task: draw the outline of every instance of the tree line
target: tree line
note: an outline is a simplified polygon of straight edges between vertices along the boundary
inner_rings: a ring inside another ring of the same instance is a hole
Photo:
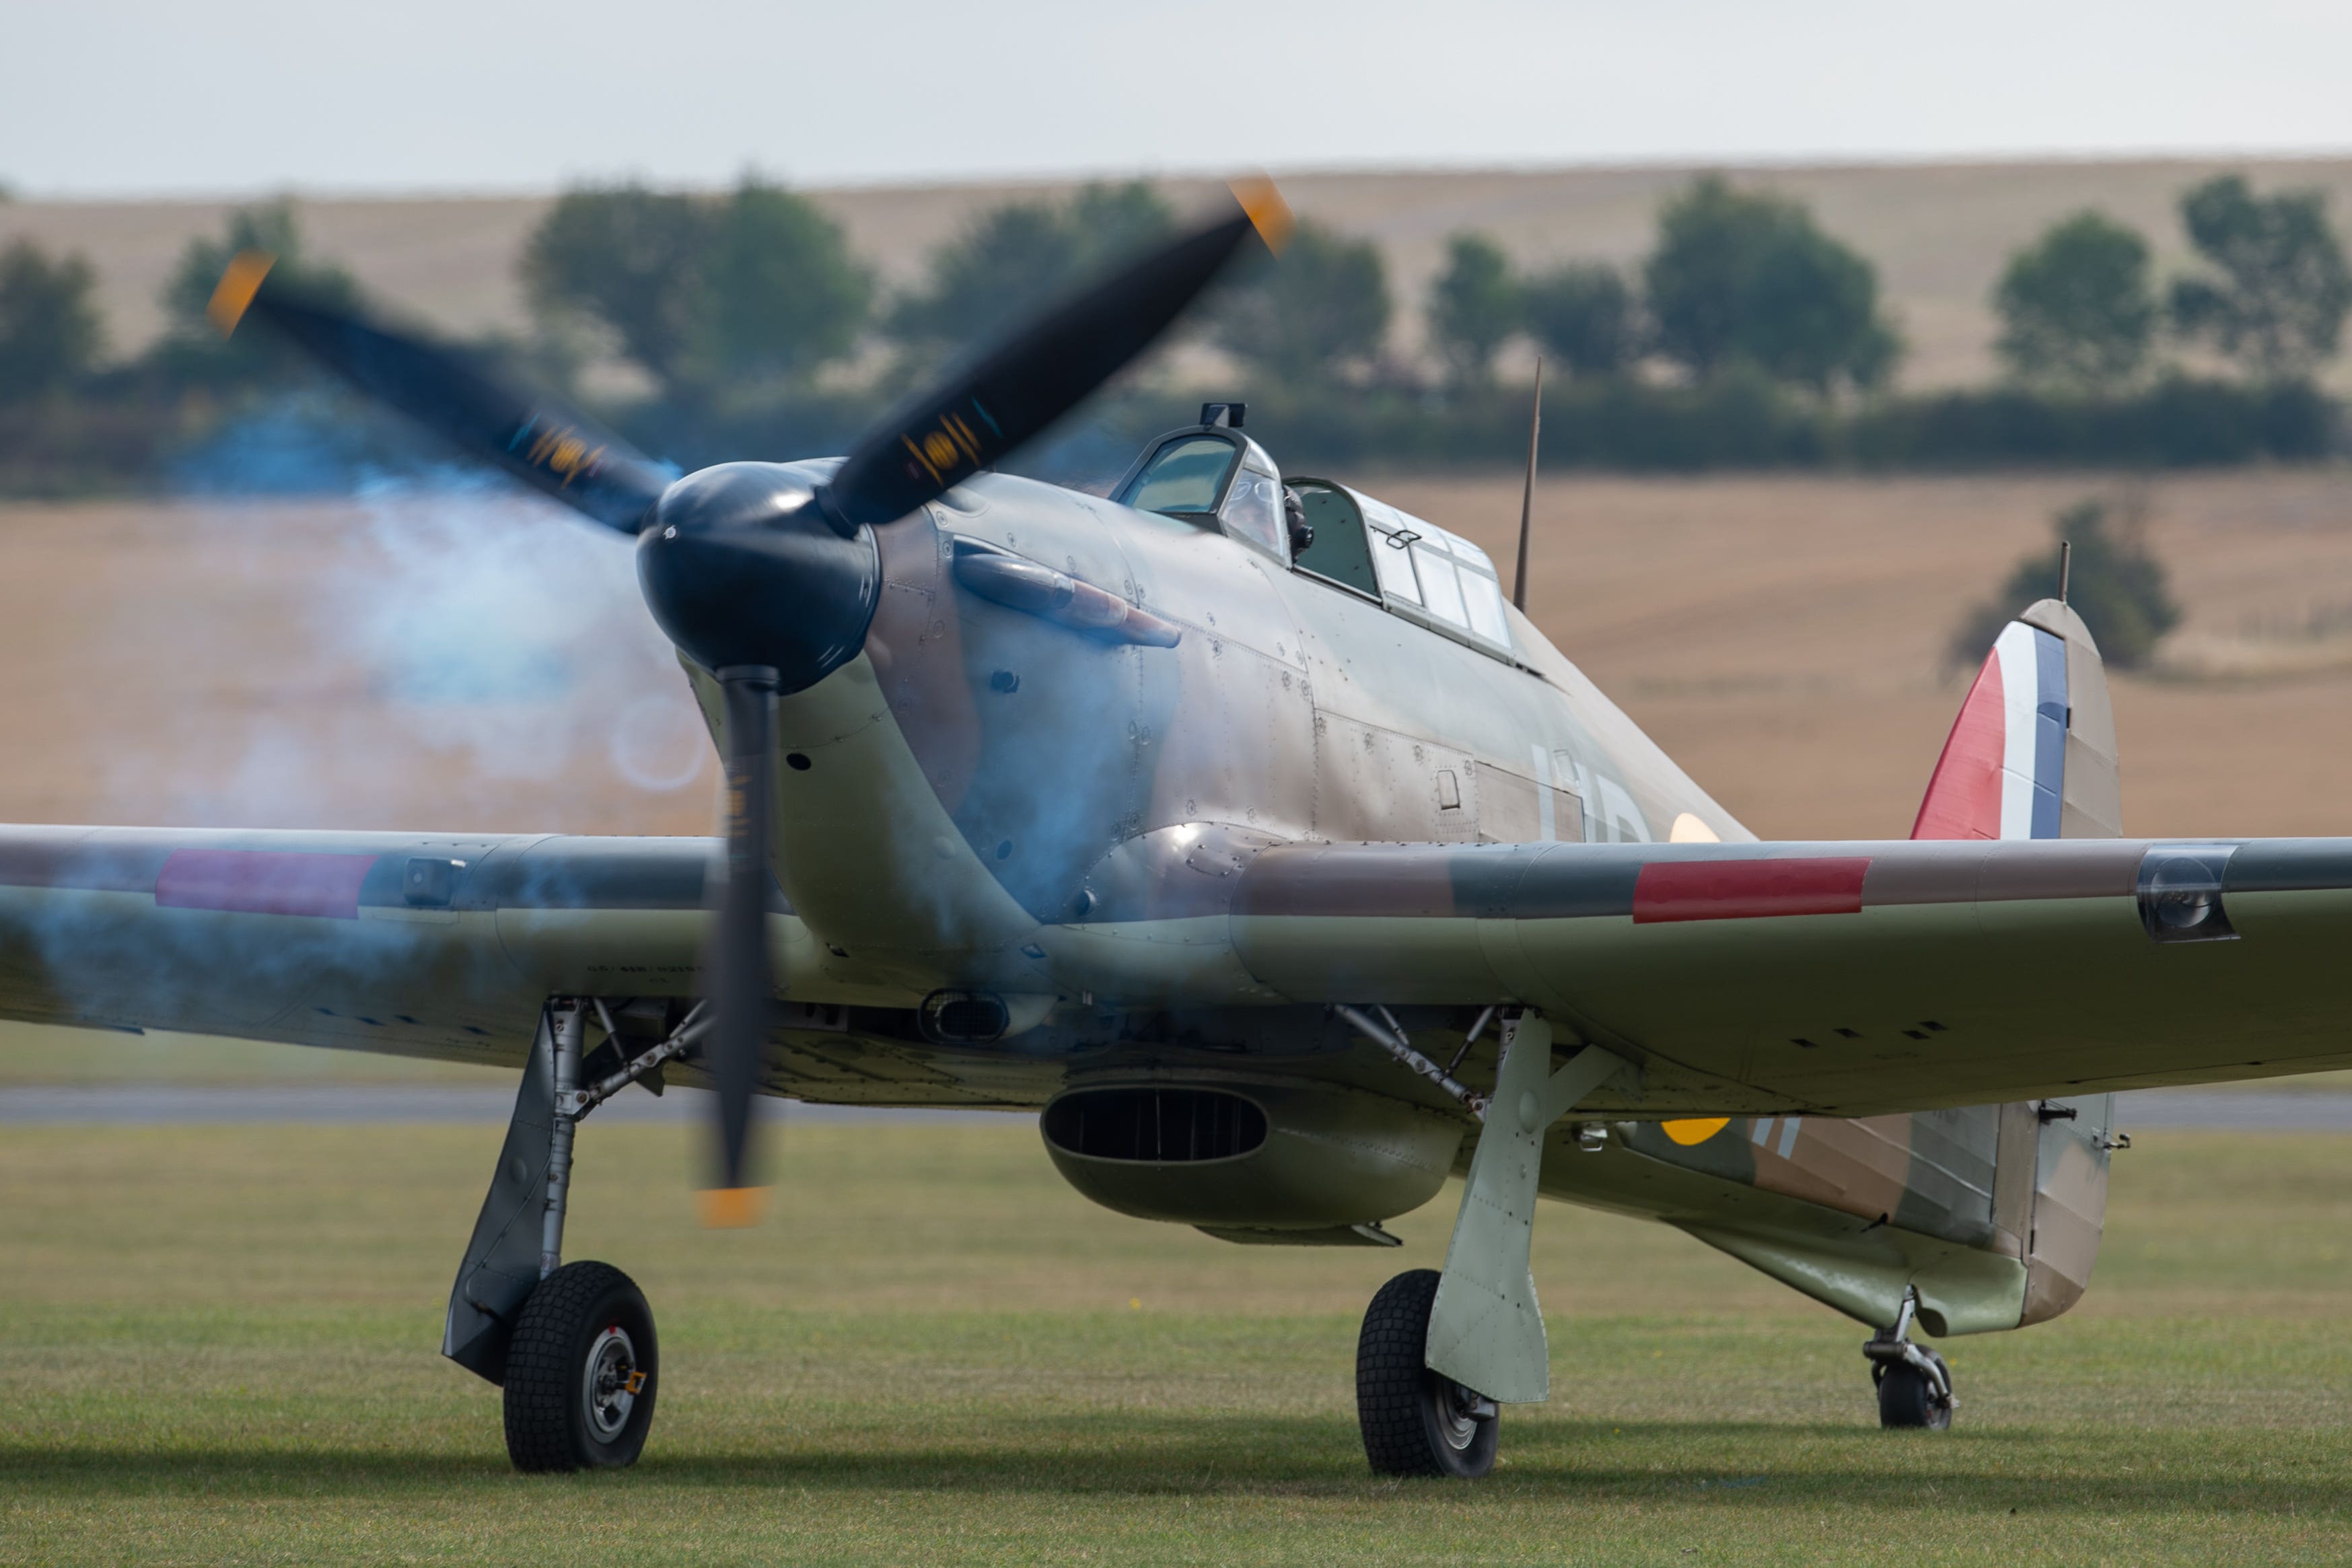
[[[562,199],[530,240],[521,265],[543,336],[594,330],[674,401],[705,401],[727,389],[805,383],[867,350],[882,351],[882,380],[906,380],[1172,232],[1177,216],[1148,184],[1087,186],[1066,200],[1012,203],[984,212],[931,254],[919,280],[886,292],[814,205],[774,188],[746,184],[721,201],[628,188],[574,192]],[[1573,374],[1610,378],[1655,360],[1701,382],[1738,364],[1813,392],[1882,385],[1901,351],[1880,310],[1874,268],[1821,228],[1799,204],[1705,178],[1667,205],[1638,292],[1609,267],[1578,264],[1522,279],[1495,241],[1473,233],[1451,237],[1448,267],[1430,288],[1425,314],[1448,385],[1472,391],[1490,385],[1496,355],[1512,336],[1528,334]],[[1300,224],[1278,265],[1248,268],[1207,301],[1190,334],[1233,361],[1245,384],[1290,389],[1389,387],[1420,390],[1421,374],[1391,353],[1395,300],[1379,247],[1309,220]]]
[[[2221,176],[2183,193],[2179,208],[2194,266],[2160,280],[2146,237],[2096,211],[2067,216],[2011,257],[1993,290],[2000,385],[1909,396],[1893,390],[1905,346],[1871,263],[1795,200],[1708,175],[1666,198],[1648,252],[1629,268],[1588,259],[1525,269],[1491,236],[1455,233],[1423,303],[1428,354],[1416,363],[1395,349],[1395,295],[1381,249],[1368,240],[1303,221],[1279,264],[1242,268],[1195,311],[1183,337],[1229,364],[1216,389],[1249,395],[1287,455],[1319,463],[1435,463],[1507,460],[1523,438],[1525,394],[1499,374],[1516,342],[1540,353],[1558,380],[1546,447],[1559,461],[1639,468],[1819,464],[1924,466],[2035,462],[2187,463],[2320,456],[2337,447],[2338,411],[2312,378],[2338,350],[2352,279],[2318,192],[2257,193],[2242,176]],[[653,449],[690,464],[732,454],[833,450],[892,397],[1016,318],[1173,231],[1178,216],[1148,183],[1107,184],[982,210],[931,251],[913,279],[889,286],[817,204],[775,184],[750,177],[722,194],[687,194],[625,184],[574,188],[551,205],[518,262],[530,327],[477,349],[591,403]],[[234,212],[218,233],[190,242],[163,290],[165,331],[139,355],[110,358],[90,264],[22,242],[0,253],[0,488],[51,489],[160,474],[262,409],[328,396],[265,337],[222,341],[204,315],[214,280],[236,249],[270,249],[288,276],[332,300],[362,297],[349,270],[310,252],[288,203]],[[1167,372],[1128,379],[1038,461],[1047,469],[1099,467],[1183,413],[1196,392]],[[358,456],[390,461],[402,437],[380,429]]]
[[[2273,384],[2306,379],[2338,353],[2347,310],[2352,308],[2352,273],[2316,190],[2258,195],[2243,177],[2231,174],[2203,182],[2179,197],[2179,216],[2198,266],[2158,289],[2148,241],[2136,230],[2092,209],[2060,221],[2010,259],[1993,295],[2003,330],[1996,349],[2012,374],[2023,380],[2105,391],[2130,384],[2155,365],[2165,341],[2216,353],[2251,379]]]

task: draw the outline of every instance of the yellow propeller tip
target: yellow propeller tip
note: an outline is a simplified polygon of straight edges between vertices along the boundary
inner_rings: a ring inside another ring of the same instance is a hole
[[[698,1194],[698,1205],[702,1225],[708,1228],[744,1228],[756,1224],[762,1207],[763,1189],[753,1187],[704,1189]]]
[[[1271,179],[1260,175],[1235,180],[1230,184],[1230,190],[1269,249],[1277,254],[1286,247],[1296,226],[1296,217]]]
[[[224,337],[232,335],[277,258],[271,253],[257,250],[241,251],[230,260],[207,305],[206,315]]]

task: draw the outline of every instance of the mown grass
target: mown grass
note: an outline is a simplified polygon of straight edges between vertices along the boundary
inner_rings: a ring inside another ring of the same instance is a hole
[[[1853,1327],[1671,1232],[1549,1206],[1539,1225],[1538,1279],[1553,1321],[1555,1401],[1508,1414],[1499,1473],[1477,1487],[1375,1481],[1362,1468],[1349,1389],[1357,1314],[1381,1278],[1439,1257],[1448,1200],[1400,1222],[1401,1253],[1254,1250],[1104,1214],[1060,1186],[1025,1125],[788,1129],[775,1215],[750,1234],[694,1230],[684,1188],[699,1148],[683,1128],[589,1124],[571,1254],[616,1261],[646,1285],[662,1321],[666,1389],[646,1461],[628,1474],[522,1479],[504,1466],[496,1392],[436,1357],[441,1306],[499,1128],[11,1128],[0,1136],[0,1562],[1849,1562],[2314,1561],[2351,1556],[2352,1363],[2335,1320],[2352,1278],[2352,1138],[2148,1134],[2121,1161],[2107,1250],[2091,1299],[2053,1326],[1949,1344],[1964,1399],[1958,1427],[1940,1436],[1877,1431]]]

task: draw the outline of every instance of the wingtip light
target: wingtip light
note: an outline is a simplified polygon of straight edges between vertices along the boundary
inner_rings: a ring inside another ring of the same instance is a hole
[[[1232,181],[1230,190],[1268,248],[1278,256],[1288,241],[1297,226],[1294,214],[1270,178],[1254,176]]]
[[[224,338],[232,335],[277,258],[272,254],[256,249],[240,252],[230,260],[206,307],[207,317]]]
[[[746,1228],[757,1223],[763,1205],[764,1189],[754,1187],[706,1188],[698,1193],[698,1205],[702,1225],[707,1228]]]

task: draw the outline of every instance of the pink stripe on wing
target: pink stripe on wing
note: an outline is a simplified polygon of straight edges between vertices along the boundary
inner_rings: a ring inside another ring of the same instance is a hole
[[[158,907],[349,919],[356,919],[360,886],[378,858],[374,856],[257,851],[182,849],[171,854],[157,877],[154,894]]]

